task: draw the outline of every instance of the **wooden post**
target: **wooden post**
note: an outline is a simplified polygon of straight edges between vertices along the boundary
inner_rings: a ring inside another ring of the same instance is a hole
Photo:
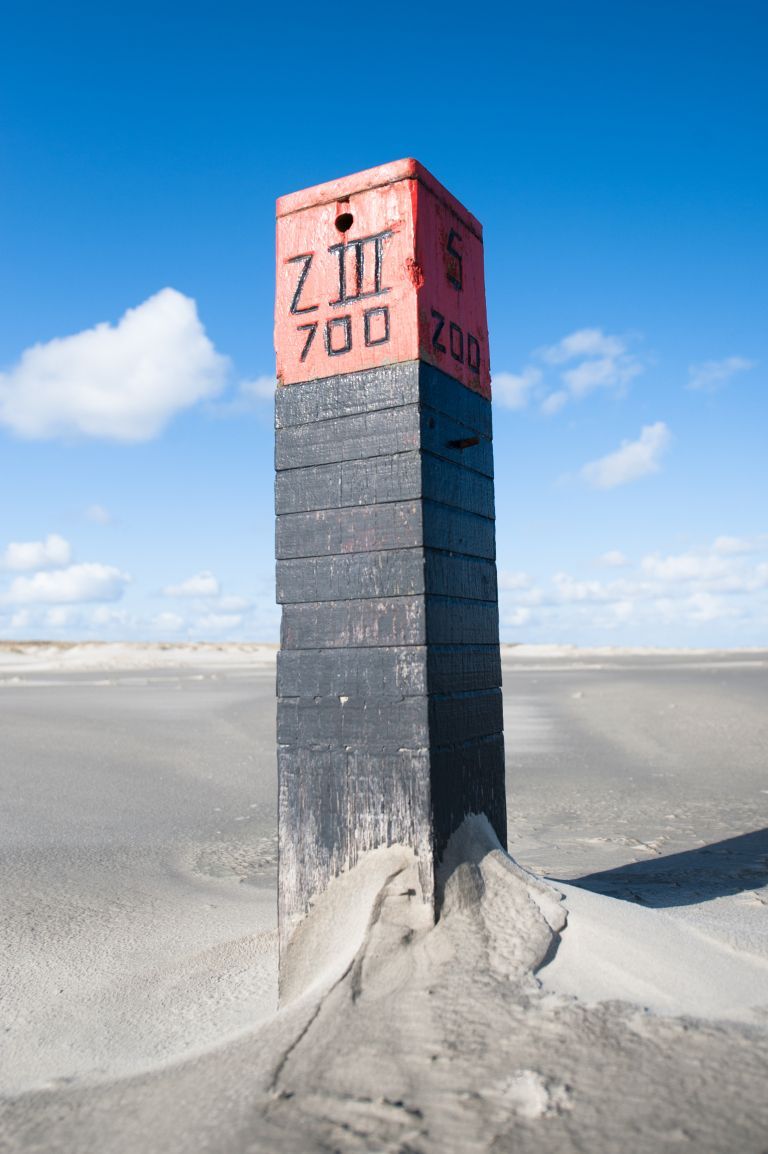
[[[277,202],[277,276],[275,338],[277,357],[276,439],[277,596],[283,607],[278,673],[279,931],[282,952],[317,894],[369,849],[398,842],[417,851],[425,898],[434,901],[434,870],[449,837],[468,813],[485,813],[506,845],[506,810],[496,571],[489,359],[481,225],[417,161],[405,159],[284,197]]]

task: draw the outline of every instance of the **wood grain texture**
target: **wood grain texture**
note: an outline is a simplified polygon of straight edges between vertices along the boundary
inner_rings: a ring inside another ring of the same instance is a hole
[[[312,425],[324,420],[417,404],[420,400],[422,374],[419,361],[411,361],[352,373],[341,373],[330,378],[314,380],[277,390],[275,401],[275,422],[278,429],[305,424]]]
[[[417,749],[427,747],[430,739],[430,704],[426,695],[404,697],[350,696],[346,694],[295,698],[279,697],[277,712],[277,739],[279,744],[296,746],[306,749],[363,748],[371,752],[396,752],[402,748]]]
[[[492,406],[487,399],[465,387],[435,367],[419,361],[411,361],[352,373],[345,373],[297,384],[289,388],[278,389],[275,398],[275,424],[278,429],[305,424],[312,425],[325,420],[418,404],[449,416],[470,430],[488,438],[492,437]]]
[[[313,602],[413,595],[425,592],[425,554],[421,548],[359,552],[322,557],[292,558],[277,561],[276,571],[277,601],[282,604]]]
[[[278,652],[277,669],[277,691],[279,696],[309,698],[329,696],[396,698],[411,696],[425,696],[428,690],[427,671],[427,650],[425,646],[372,648],[283,651]]]
[[[281,633],[281,647],[285,649],[319,649],[382,646],[409,646],[426,644],[426,609],[424,596],[337,601],[283,606]]]
[[[283,514],[276,519],[276,555],[279,561],[283,559],[376,551],[409,549],[421,545],[424,534],[422,523],[422,501],[412,501],[336,509],[326,509],[303,513]],[[462,527],[457,527],[453,535],[457,537]],[[468,541],[470,529],[465,529]]]
[[[476,645],[447,645],[431,644],[428,649],[427,664],[427,684],[430,693],[441,694],[459,693],[500,687],[502,682],[500,654],[498,644]]]
[[[417,403],[388,410],[382,410],[341,417],[318,422],[281,428],[276,431],[275,460],[277,470],[289,469],[352,460],[368,460],[380,456],[420,449],[420,411]]]
[[[337,462],[331,464],[286,470],[277,474],[275,490],[275,509],[277,514],[281,514],[418,499],[422,494],[422,464],[420,454],[416,450],[406,453],[385,455],[372,460]]]
[[[366,851],[400,841],[412,846],[417,854],[426,901],[434,899],[433,847],[429,752],[425,749],[384,753],[362,749],[313,750],[278,745],[278,848],[279,856],[278,923],[281,948],[283,952],[297,923],[308,913],[312,899],[325,889],[331,878],[353,867]]]
[[[440,858],[450,837],[469,813],[486,814],[503,846],[507,845],[507,824],[504,743],[503,734],[496,735],[430,750],[430,792],[432,807],[433,830],[436,859]]]

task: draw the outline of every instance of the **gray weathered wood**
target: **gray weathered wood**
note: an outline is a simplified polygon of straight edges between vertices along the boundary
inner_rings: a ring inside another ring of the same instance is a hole
[[[311,650],[281,650],[278,655],[277,670],[277,693],[283,697],[309,698],[331,696],[394,698],[426,695],[428,691],[427,672],[427,649],[423,646],[404,647],[371,647],[341,650],[335,649]],[[450,687],[464,688],[456,677]]]
[[[332,464],[285,470],[278,473],[276,478],[275,501],[276,512],[280,514],[417,499],[422,495],[422,469],[421,456],[416,450],[406,453],[385,455],[372,460],[336,462]]]
[[[492,433],[491,406],[485,398],[471,391],[436,368],[423,362],[411,361],[364,371],[339,375],[276,389],[276,429],[300,425],[314,425],[321,421],[368,412],[417,404],[445,413],[469,428],[489,438]]]
[[[292,558],[277,561],[277,599],[280,604],[413,595],[425,592],[425,557],[423,548],[380,550],[318,557]]]

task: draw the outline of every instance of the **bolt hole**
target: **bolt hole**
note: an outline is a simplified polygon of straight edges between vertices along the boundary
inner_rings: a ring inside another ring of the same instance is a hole
[[[345,212],[338,215],[335,221],[335,225],[338,231],[345,233],[351,228],[354,221],[352,214],[347,212]]]

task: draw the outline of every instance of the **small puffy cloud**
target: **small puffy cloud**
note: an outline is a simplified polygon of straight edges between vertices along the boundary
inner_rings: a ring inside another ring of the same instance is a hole
[[[200,617],[195,623],[196,629],[206,633],[215,632],[227,632],[238,627],[242,624],[243,619],[242,615],[234,614],[219,614],[211,613]]]
[[[219,596],[220,586],[218,579],[210,571],[203,571],[177,584],[168,586],[163,589],[164,596],[178,598]]]
[[[242,398],[249,401],[262,402],[272,402],[274,397],[277,386],[276,377],[263,375],[250,380],[242,381],[239,386],[239,392]]]
[[[716,538],[713,544],[713,552],[724,555],[732,555],[747,554],[755,552],[760,546],[761,542],[760,538],[754,538],[746,539],[733,536],[721,536]]]
[[[170,612],[163,612],[154,616],[151,623],[154,629],[159,633],[170,632],[175,633],[183,628],[185,624],[184,618],[177,614]]]
[[[92,625],[98,627],[113,626],[117,625],[130,627],[132,623],[127,612],[123,609],[117,609],[105,605],[101,605],[94,609],[91,615],[91,621]]]
[[[65,627],[73,621],[75,614],[71,607],[63,606],[56,606],[46,611],[44,620],[46,624],[56,629]]]
[[[541,410],[544,415],[553,415],[561,410],[568,401],[569,395],[567,391],[563,390],[558,390],[546,396],[541,405]]]
[[[725,576],[729,570],[728,564],[723,558],[705,553],[690,552],[676,555],[662,556],[655,554],[644,557],[641,562],[641,567],[644,572],[655,578],[667,581],[686,581],[709,580]]]
[[[500,589],[509,590],[517,590],[526,588],[531,585],[531,578],[527,573],[519,571],[514,571],[500,570],[498,574],[498,584]]]
[[[559,382],[556,386],[545,378],[544,370],[535,363],[529,363],[519,374],[504,372],[493,376],[493,396],[500,405],[513,409],[523,409],[533,400],[540,404],[541,412],[548,417],[558,412],[570,401],[579,400],[598,389],[620,389],[643,371],[643,365],[630,351],[628,338],[604,333],[600,328],[576,330],[555,344],[534,350],[531,361],[545,365],[551,373],[558,370]]]
[[[115,326],[105,322],[73,335],[54,339],[29,348],[9,371],[0,375],[0,422],[21,437],[41,439],[78,435],[128,442],[146,441],[158,435],[174,414],[204,399],[217,395],[224,385],[230,362],[216,352],[198,317],[195,301],[168,287],[124,314]]]
[[[671,439],[670,431],[664,421],[643,427],[637,441],[624,441],[620,448],[609,454],[583,466],[581,474],[585,481],[593,487],[603,489],[613,488],[630,482],[659,471],[661,458],[668,447]]]
[[[718,361],[709,361],[689,366],[689,380],[687,385],[688,389],[713,392],[724,386],[731,378],[740,373],[750,370],[756,366],[756,362],[740,356],[731,356]]]
[[[71,546],[65,539],[56,534],[49,534],[43,541],[21,542],[10,542],[1,556],[0,563],[3,568],[15,571],[27,571],[65,566],[71,561]]]
[[[16,577],[2,597],[2,601],[13,604],[43,603],[48,604],[66,604],[95,601],[106,602],[120,600],[130,577],[116,568],[98,563],[84,563],[48,572],[38,572],[29,577]]]
[[[526,366],[520,374],[505,372],[494,374],[492,382],[494,400],[504,407],[515,410],[525,408],[529,402],[532,391],[540,381],[542,376],[541,370],[533,366]]]
[[[222,595],[216,603],[217,609],[226,612],[237,612],[245,610],[249,608],[251,603],[247,598],[235,595]]]
[[[560,364],[571,360],[591,357],[614,358],[625,352],[625,345],[621,338],[604,334],[601,329],[587,329],[576,330],[553,345],[538,350],[539,357],[549,364]]]
[[[642,372],[642,367],[632,358],[627,355],[615,358],[603,358],[585,361],[562,374],[562,378],[574,398],[580,398],[598,388],[610,388],[626,384],[635,376]]]
[[[87,520],[99,524],[105,525],[111,523],[113,517],[106,508],[98,504],[92,504],[86,509],[85,514]]]
[[[598,559],[601,564],[611,567],[622,567],[629,564],[628,558],[619,550],[609,550],[601,555]]]

